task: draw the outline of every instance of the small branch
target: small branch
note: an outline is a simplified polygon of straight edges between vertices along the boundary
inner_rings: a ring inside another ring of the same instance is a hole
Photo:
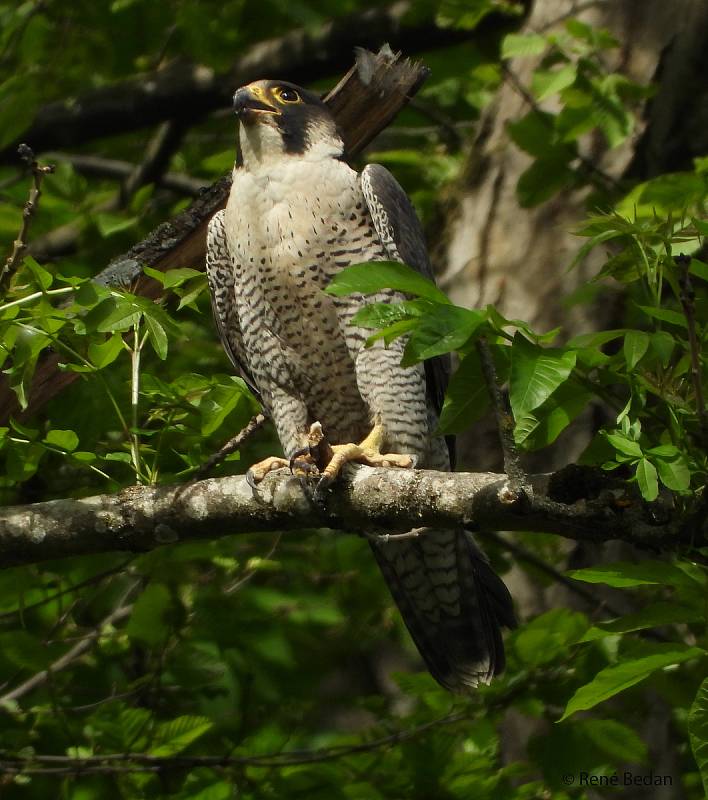
[[[502,62],[502,72],[505,78],[516,92],[532,110],[540,114],[539,119],[545,124],[546,117],[544,115],[541,107],[516,74],[507,63]],[[578,152],[577,157],[585,172],[589,175],[593,175],[603,183],[609,190],[618,191],[621,189],[621,183],[615,178],[595,165],[592,160]],[[548,123],[549,138],[553,131],[552,124]]]
[[[182,142],[186,128],[183,122],[172,120],[161,125],[148,145],[144,160],[137,166],[133,170],[123,183],[120,190],[118,203],[120,207],[125,207],[138,189],[144,185],[158,182],[167,168],[172,157]]]
[[[679,266],[680,300],[687,323],[689,348],[691,364],[691,374],[694,390],[702,443],[704,448],[708,449],[708,420],[703,392],[700,358],[700,348],[696,331],[695,306],[695,295],[689,270],[691,258],[687,256],[680,255],[675,258],[675,263]]]
[[[67,162],[78,172],[85,175],[125,180],[136,170],[136,165],[130,162],[93,155],[88,155],[59,152],[54,152],[47,155],[54,160]],[[157,178],[156,183],[161,186],[174,192],[193,197],[209,186],[208,182],[185,174],[173,172],[166,172]]]
[[[526,493],[529,487],[526,475],[521,465],[519,453],[514,440],[514,419],[507,400],[499,386],[498,380],[492,354],[486,339],[480,338],[477,342],[477,347],[480,357],[482,369],[488,389],[495,414],[503,455],[505,472],[509,478],[511,494],[515,496],[509,500],[516,499]]]
[[[574,540],[597,542],[618,539],[655,550],[697,549],[708,544],[705,520],[697,520],[692,527],[675,511],[656,504],[649,506],[625,484],[598,473],[593,489],[562,503],[553,496],[553,485],[562,485],[567,493],[569,468],[554,475],[529,476],[528,480],[533,491],[516,500],[509,498],[508,476],[490,473],[447,473],[399,469],[375,469],[361,466],[349,468],[326,498],[326,509],[312,504],[297,479],[284,469],[267,476],[254,493],[243,475],[200,481],[185,488],[172,486],[134,486],[119,493],[80,499],[64,499],[0,509],[0,563],[6,566],[90,553],[119,551],[142,552],[173,542],[263,531],[310,530],[317,527],[374,534],[404,534],[414,528],[468,528],[481,531],[518,530],[554,533]],[[435,535],[427,530],[419,535]]]
[[[130,614],[132,610],[132,604],[127,605],[121,605],[102,620],[97,627],[54,662],[45,670],[41,671],[0,697],[0,708],[15,701],[46,682],[54,674],[66,668],[88,651],[99,637],[106,626],[116,623]]]
[[[140,436],[138,430],[140,390],[140,371],[141,349],[139,323],[135,323],[133,330],[133,344],[130,349],[131,363],[131,430],[130,434],[132,464],[135,472],[136,480],[141,481],[141,471]]]
[[[469,718],[469,711],[451,713],[428,722],[359,744],[328,747],[315,750],[305,750],[278,752],[249,756],[154,756],[142,753],[117,753],[80,757],[39,754],[22,758],[3,758],[0,762],[0,770],[9,774],[105,774],[127,772],[163,772],[175,769],[182,770],[202,767],[224,769],[235,766],[258,766],[274,768],[325,762],[360,753],[364,753],[393,746],[410,740],[436,727],[451,725]]]
[[[484,532],[484,539],[494,542],[501,549],[509,552],[518,560],[526,563],[549,577],[555,582],[561,584],[569,591],[581,598],[594,610],[602,607],[614,616],[619,617],[624,613],[612,607],[604,598],[598,598],[597,594],[585,588],[577,581],[572,580],[531,551],[520,544],[495,532]]]
[[[177,496],[179,496],[192,484],[209,476],[214,468],[220,464],[231,454],[236,451],[256,432],[264,425],[267,418],[263,413],[259,413],[253,416],[242,430],[223,445],[218,451],[210,456],[198,469],[190,481],[179,490]]]
[[[17,151],[20,157],[30,167],[33,180],[28,199],[23,208],[22,221],[21,227],[17,237],[13,244],[13,249],[6,261],[0,276],[0,296],[4,293],[10,281],[20,264],[28,247],[27,238],[31,220],[37,210],[39,199],[41,195],[41,187],[44,176],[54,171],[54,165],[40,165],[37,161],[31,148],[25,144],[20,144]]]

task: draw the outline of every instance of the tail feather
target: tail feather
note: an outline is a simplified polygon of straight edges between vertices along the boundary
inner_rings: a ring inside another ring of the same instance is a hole
[[[459,530],[424,530],[418,538],[371,543],[372,549],[408,629],[431,673],[440,684],[452,691],[460,692],[488,681],[503,670],[505,663],[501,626],[513,627],[515,623],[512,601],[506,586],[491,568],[485,556],[466,531]]]

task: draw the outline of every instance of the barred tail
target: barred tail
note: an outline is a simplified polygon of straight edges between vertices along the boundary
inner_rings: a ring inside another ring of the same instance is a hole
[[[424,529],[417,538],[371,543],[374,554],[411,635],[431,673],[440,684],[452,691],[459,692],[489,681],[504,669],[505,660],[501,626],[514,627],[516,623],[510,594],[468,532],[460,530],[436,530]]]

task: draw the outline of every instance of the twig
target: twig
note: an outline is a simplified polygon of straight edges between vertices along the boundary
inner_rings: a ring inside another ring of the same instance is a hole
[[[221,768],[244,765],[276,768],[329,761],[394,745],[408,741],[435,727],[451,725],[469,718],[469,711],[452,713],[411,728],[356,745],[338,746],[307,751],[276,752],[259,756],[156,756],[140,753],[120,753],[80,757],[49,755],[35,755],[24,758],[0,760],[0,770],[12,774],[101,774],[116,772],[160,772],[173,769],[181,770],[200,767]],[[32,764],[58,765],[33,768]]]
[[[0,276],[0,295],[4,293],[13,275],[17,269],[27,249],[27,238],[31,220],[36,212],[41,194],[41,185],[45,175],[54,172],[54,165],[42,165],[36,160],[33,152],[27,144],[20,144],[17,151],[20,157],[31,169],[33,180],[28,199],[23,208],[22,221],[21,227],[17,237],[13,244],[13,249],[6,261]]]
[[[577,582],[569,578],[529,550],[518,543],[502,536],[498,533],[489,531],[482,534],[484,538],[494,542],[500,548],[509,552],[519,560],[525,562],[533,567],[581,598],[595,609],[600,605],[613,615],[619,617],[623,614],[603,600],[598,604],[598,597],[593,592],[586,589]]]
[[[513,70],[509,67],[508,63],[501,62],[501,66],[503,75],[508,81],[512,87],[533,111],[539,112],[539,118],[543,124],[548,126],[549,136],[553,131],[552,125],[546,122],[546,116],[542,113],[542,109],[535,99],[526,88]],[[594,175],[605,183],[608,187],[618,192],[621,188],[621,183],[612,176],[601,169],[590,159],[578,152],[576,157],[580,162],[587,173]]]
[[[85,175],[118,179],[123,180],[129,177],[136,169],[136,165],[128,161],[101,157],[96,155],[77,154],[61,152],[54,152],[46,155],[54,160],[67,162],[78,172]],[[157,184],[172,191],[189,196],[196,196],[211,184],[207,181],[176,172],[167,172],[154,179]]]
[[[105,627],[118,621],[129,615],[132,610],[132,604],[127,605],[121,605],[102,620],[96,628],[59,658],[46,669],[39,672],[10,691],[0,697],[0,707],[17,700],[44,683],[54,674],[64,669],[84,654],[98,638]],[[134,585],[126,595],[133,591]]]
[[[473,713],[483,706],[486,714],[505,708],[513,700],[532,688],[531,677],[517,682],[493,698],[478,693],[465,710],[453,711],[430,721],[358,744],[327,747],[314,750],[296,750],[249,756],[155,756],[143,753],[114,753],[81,757],[36,754],[24,757],[9,758],[5,754],[0,763],[0,770],[10,774],[103,774],[117,772],[162,772],[175,769],[182,770],[201,767],[225,769],[234,766],[258,766],[270,768],[277,768],[324,762],[390,747],[409,741],[435,728],[452,725],[470,719]]]
[[[125,180],[119,192],[119,206],[124,208],[138,189],[144,185],[158,182],[166,171],[172,156],[180,146],[186,131],[186,126],[183,121],[171,120],[160,125],[147,147],[144,159]]]
[[[675,262],[679,268],[680,300],[687,323],[689,348],[691,364],[691,373],[694,389],[702,444],[704,448],[708,448],[708,421],[703,392],[700,359],[700,349],[696,332],[695,307],[695,295],[689,270],[691,259],[684,255],[675,256]]]
[[[514,420],[507,400],[499,386],[493,359],[487,340],[483,337],[477,341],[477,347],[480,357],[483,374],[486,382],[494,411],[504,460],[504,470],[509,478],[511,494],[516,497],[509,497],[509,503],[528,493],[529,482],[520,462],[520,457],[513,437],[514,429]]]
[[[184,484],[178,491],[175,497],[176,500],[188,487],[201,480],[209,476],[214,468],[223,462],[229,455],[237,450],[256,432],[263,426],[267,418],[263,413],[258,413],[252,417],[244,428],[237,434],[229,440],[215,453],[210,456],[196,471],[188,483]]]
[[[98,204],[92,209],[93,213],[116,211],[125,208],[136,191],[144,185],[152,182],[159,183],[169,164],[171,157],[179,146],[186,130],[184,124],[177,122],[171,122],[160,125],[147,147],[144,160],[138,165],[131,165],[118,191],[111,197]],[[31,254],[40,260],[45,260],[66,254],[73,251],[87,224],[86,218],[80,218],[75,221],[60,226],[33,241],[29,248]]]

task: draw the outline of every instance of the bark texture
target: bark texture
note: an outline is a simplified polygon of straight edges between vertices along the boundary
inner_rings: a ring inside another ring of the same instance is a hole
[[[505,475],[490,473],[445,473],[421,470],[373,469],[361,466],[348,469],[322,505],[316,504],[287,470],[268,475],[255,492],[243,476],[210,479],[180,486],[134,486],[119,493],[79,499],[63,499],[0,509],[0,563],[6,566],[63,557],[118,550],[141,551],[184,540],[251,532],[327,528],[345,531],[359,531],[372,536],[402,535],[408,538],[426,534],[425,526],[444,528],[464,526],[477,531],[512,530],[546,531],[580,541],[600,542],[616,538],[654,549],[675,549],[680,546],[698,547],[707,540],[705,524],[688,526],[667,507],[656,505],[649,511],[639,497],[628,496],[625,487],[592,470],[571,467],[561,473],[531,477],[529,494],[514,491]]]

